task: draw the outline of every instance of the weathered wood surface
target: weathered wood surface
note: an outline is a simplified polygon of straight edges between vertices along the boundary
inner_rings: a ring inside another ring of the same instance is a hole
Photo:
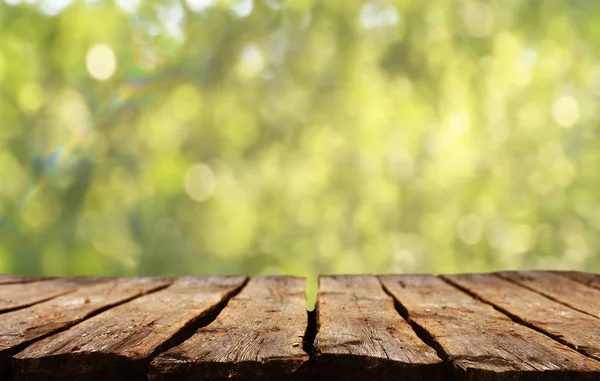
[[[4,284],[25,283],[42,280],[48,279],[50,279],[46,277],[34,276],[25,276],[15,275],[1,274],[0,277],[0,285]]]
[[[115,307],[93,317],[67,330],[35,343],[14,357],[13,364],[15,380],[33,380],[59,378],[74,380],[141,380],[147,378],[147,366],[152,357],[179,339],[180,334],[188,335],[186,331],[214,312],[235,292],[244,284],[246,277],[189,277],[180,279],[168,288],[133,300]]]
[[[566,271],[564,272],[554,272],[555,274],[565,276],[573,280],[594,288],[600,289],[600,275],[596,274],[588,273],[573,271]]]
[[[581,283],[552,272],[542,271],[519,271],[517,272],[503,272],[497,273],[502,277],[516,283],[528,288],[577,310],[591,315],[600,318],[600,290],[592,287],[581,286]]]
[[[150,380],[196,380],[257,379],[280,380],[306,377],[304,368],[309,359],[308,354],[302,350],[303,339],[307,326],[307,315],[305,303],[305,280],[300,278],[271,276],[255,278],[236,296],[228,304],[215,321],[200,330],[180,345],[160,355],[151,363]]]
[[[364,275],[360,276],[321,276],[317,304],[317,332],[314,348],[317,373],[327,379],[363,380],[367,379],[388,380],[442,380],[444,376],[444,364],[432,348],[423,343],[408,324],[395,309],[393,299],[383,291],[381,285],[375,276]]]
[[[26,307],[42,301],[48,300],[74,291],[79,287],[84,286],[89,284],[105,282],[109,280],[108,278],[88,278],[80,277],[78,278],[62,278],[25,283],[9,284],[0,285],[0,313]]]
[[[600,362],[591,359],[543,334],[516,323],[489,305],[475,299],[439,278],[431,275],[408,275],[404,276],[380,276],[382,283],[401,305],[403,311],[414,326],[432,346],[436,347],[453,371],[453,376],[459,380],[483,381],[488,380],[574,380],[583,381],[600,380]]]
[[[534,328],[571,347],[600,361],[600,320],[591,316],[572,309],[537,293],[524,288],[492,274],[460,274],[456,275],[442,276],[447,280],[469,293],[501,310],[513,319]]]
[[[483,381],[600,381],[600,332],[598,275],[578,272],[504,272],[493,274],[462,274],[437,277],[432,275],[340,276],[321,276],[317,310],[307,314],[305,307],[305,281],[299,278],[281,277],[260,277],[247,282],[246,277],[135,278],[71,278],[39,279],[0,275],[0,380],[5,380],[11,371],[13,380],[169,380],[284,379],[326,380]]]
[[[11,357],[31,343],[82,321],[94,313],[165,286],[169,285],[171,281],[164,278],[133,278],[129,279],[118,279],[82,287],[75,291],[29,307],[6,313],[0,315],[0,376],[6,376],[10,374]]]

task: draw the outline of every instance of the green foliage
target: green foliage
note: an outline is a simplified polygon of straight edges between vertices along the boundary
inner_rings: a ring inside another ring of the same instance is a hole
[[[0,272],[48,274],[130,274],[285,273],[312,277],[319,272],[447,272],[523,268],[573,268],[600,271],[600,208],[596,195],[600,188],[598,127],[600,8],[594,1],[443,1],[377,0],[357,2],[304,0],[158,1],[118,1],[131,9],[127,12],[111,1],[11,1],[0,1]]]

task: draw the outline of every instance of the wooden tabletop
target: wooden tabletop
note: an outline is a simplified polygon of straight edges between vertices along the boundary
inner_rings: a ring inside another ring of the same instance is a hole
[[[288,380],[479,380],[567,380],[571,381],[600,380],[600,275],[574,272],[525,271],[488,274],[428,275],[384,275],[320,276],[316,311],[306,312],[304,278],[269,276],[250,279],[240,276],[161,278],[53,278],[0,275],[0,380],[213,380],[247,379]]]

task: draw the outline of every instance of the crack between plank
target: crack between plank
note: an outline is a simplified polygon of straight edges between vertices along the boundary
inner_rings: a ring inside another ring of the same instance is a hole
[[[79,285],[71,289],[65,289],[64,292],[39,300],[33,302],[28,304],[15,307],[11,307],[7,309],[0,310],[0,314],[4,314],[10,312],[12,312],[24,309],[56,299],[76,292],[85,287],[110,282],[114,278],[102,277],[89,277],[91,279],[95,279],[99,281],[87,284]],[[40,279],[28,282],[16,283],[0,284],[0,287],[4,286],[21,285],[33,285],[37,283],[43,283],[61,279],[58,277],[50,277],[46,279]],[[83,279],[88,277],[81,277],[77,277],[67,278],[62,279]]]
[[[505,309],[500,306],[485,299],[443,275],[438,277],[451,286],[467,294],[471,297],[485,304],[490,306],[510,319],[515,323],[526,327],[543,334],[557,342],[570,348],[595,361],[600,361],[600,358],[589,354],[579,348],[575,345],[564,340],[557,336],[545,331],[541,328],[527,322],[518,316]],[[496,274],[493,274],[504,280],[507,280],[501,277]],[[520,286],[518,283],[512,282]]]
[[[85,315],[81,320],[68,324],[55,330],[20,344],[12,348],[7,352],[11,358],[31,345],[47,338],[65,331],[97,315],[110,309],[126,303],[143,296],[155,293],[164,289],[172,285],[173,281],[157,288],[130,297],[121,301],[102,307]],[[81,287],[67,293],[48,299],[36,304],[40,304],[72,293],[81,289]],[[35,304],[28,306],[29,307],[35,306]]]
[[[199,329],[213,322],[232,298],[236,296],[247,284],[250,278],[246,277],[242,283],[223,298],[223,300],[194,319],[162,344],[157,347],[151,354],[136,364],[131,364],[130,371],[125,379],[130,381],[147,380],[148,374],[148,367],[150,363],[157,355],[182,343],[194,334]],[[114,307],[131,301],[140,297],[158,292],[172,286],[176,279],[172,279],[171,282],[158,288],[130,298],[125,301],[114,304],[87,316],[82,321]],[[34,342],[66,330],[72,327],[73,325],[67,326],[26,344],[25,347],[32,344]],[[93,373],[89,379],[96,379]]]
[[[201,314],[190,322],[166,341],[157,347],[155,349],[148,357],[144,359],[144,365],[146,369],[146,376],[148,373],[148,366],[153,359],[158,355],[168,350],[181,344],[195,334],[197,330],[210,324],[217,318],[230,301],[244,289],[250,280],[247,276],[242,284],[225,296],[223,300],[211,308],[206,310],[205,313]]]
[[[522,287],[535,293],[541,296],[553,301],[573,310],[583,313],[596,319],[600,320],[600,317],[594,315],[590,313],[583,310],[577,308],[553,297],[549,295],[534,289],[528,286],[517,281],[501,275],[496,273],[490,274],[501,279],[512,283],[520,287]],[[589,288],[594,288],[586,285],[585,286]],[[581,282],[576,282],[579,283]]]
[[[20,352],[30,345],[38,341],[40,341],[48,337],[67,330],[78,324],[82,323],[87,320],[97,315],[110,309],[126,303],[138,298],[144,296],[160,291],[170,286],[172,282],[167,284],[146,292],[135,295],[123,300],[100,308],[85,315],[82,319],[59,328],[53,331],[19,345],[11,356]],[[63,296],[66,296],[81,289],[76,289],[70,292],[48,299],[36,304],[40,304]],[[35,304],[27,306],[32,308]]]
[[[8,280],[7,282],[1,283],[0,282],[0,286],[6,285],[25,284],[46,281],[56,279],[56,277],[42,277],[38,278],[32,277],[31,279],[27,279],[25,275],[21,275],[7,274],[5,275],[24,277],[23,279]]]
[[[596,290],[600,290],[600,283],[598,284],[594,283],[593,281],[589,282],[584,280],[579,277],[576,276],[572,277],[568,275],[561,271],[552,271],[552,274],[557,275],[559,276],[586,286],[586,287],[591,288]],[[594,275],[598,276],[598,274],[591,274]],[[599,280],[600,282],[600,277]]]
[[[63,293],[49,297],[44,299],[38,300],[29,304],[22,305],[15,307],[10,307],[6,309],[0,310],[0,314],[3,314],[20,310],[24,309],[55,299],[72,293],[78,290],[79,289],[72,289],[74,290],[67,291]]]
[[[313,353],[314,349],[314,343],[317,333],[316,308],[311,311],[307,311],[307,326],[303,337],[302,346],[303,351],[309,355],[309,361],[313,361],[314,359]]]
[[[456,381],[457,377],[454,371],[451,358],[444,351],[439,343],[426,329],[410,318],[410,315],[407,308],[399,301],[383,283],[378,276],[377,279],[384,292],[394,301],[394,306],[399,315],[410,325],[414,332],[419,338],[424,343],[436,351],[437,355],[444,363],[446,371],[444,373],[445,378],[451,380]]]
[[[296,378],[302,380],[308,380],[315,379],[315,372],[317,352],[318,348],[316,346],[316,336],[319,330],[317,313],[318,309],[318,298],[313,309],[314,310],[307,310],[307,325],[302,341],[302,349],[308,356],[308,360],[301,365],[296,371]]]

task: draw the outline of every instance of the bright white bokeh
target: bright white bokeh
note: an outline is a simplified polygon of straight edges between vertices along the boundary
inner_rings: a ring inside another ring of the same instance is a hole
[[[244,79],[249,79],[254,78],[261,74],[265,68],[265,58],[259,46],[253,43],[248,43],[243,49],[241,53],[239,62],[237,67],[237,71],[239,76]]]
[[[235,0],[231,5],[231,9],[236,16],[242,18],[249,16],[252,12],[254,5],[254,4],[253,0]]]
[[[40,11],[45,14],[51,16],[55,16],[59,14],[69,7],[75,0],[40,0],[39,3]],[[25,1],[30,3],[30,1]]]
[[[201,12],[210,7],[214,5],[216,1],[214,0],[186,0],[186,2],[188,6],[193,12],[197,12],[197,13]]]
[[[103,44],[93,46],[89,49],[86,55],[86,68],[89,74],[94,78],[100,81],[106,80],[112,77],[116,69],[117,64],[115,54],[110,46]]]
[[[115,0],[116,5],[123,10],[128,13],[134,13],[139,7],[141,3],[141,0]]]
[[[166,4],[158,6],[157,7],[158,16],[159,20],[167,32],[173,37],[180,39],[184,36],[183,25],[183,21],[185,14],[184,9],[182,5],[179,1],[171,1]]]
[[[576,124],[579,119],[579,106],[577,101],[570,95],[562,95],[555,99],[552,110],[554,118],[559,125],[565,127],[571,127]]]
[[[384,7],[379,4],[371,2],[367,2],[362,7],[360,11],[360,21],[364,28],[369,29],[373,29],[393,26],[397,24],[399,20],[399,15],[397,9],[394,7]]]

